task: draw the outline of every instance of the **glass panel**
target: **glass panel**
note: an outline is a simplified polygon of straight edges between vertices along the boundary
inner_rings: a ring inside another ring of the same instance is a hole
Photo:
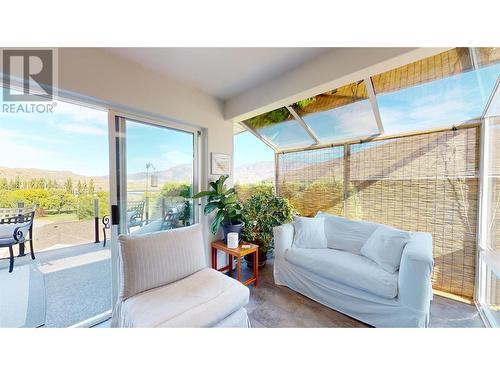
[[[344,140],[377,134],[379,133],[375,117],[370,103],[368,99],[367,89],[364,81],[359,81],[293,104],[293,108],[314,131],[320,139],[324,143]]]
[[[235,187],[239,200],[244,202],[252,195],[256,193],[264,192],[272,194],[274,189],[275,163],[275,155],[273,150],[249,131],[244,132],[234,136],[234,177]]]
[[[486,203],[483,207],[486,209],[486,222],[484,226],[484,243],[487,248],[494,251],[500,251],[500,150],[497,148],[500,143],[500,116],[488,118],[486,132],[488,133],[486,137],[488,144],[486,148],[488,151],[488,155],[486,155],[487,165],[485,165],[486,169],[486,179],[485,184],[488,185],[484,188]]]
[[[500,279],[498,276],[490,267],[486,266],[486,281],[486,290],[485,301],[483,301],[482,305],[487,311],[487,317],[491,324],[495,327],[500,327]]]
[[[343,199],[344,189],[343,185],[344,165],[344,146],[338,146],[298,152],[279,154],[277,189],[279,195],[288,198],[302,216],[313,216],[319,211],[327,212],[338,215],[343,215]]]
[[[0,323],[0,327],[67,327],[112,310],[111,269],[109,242],[103,243],[103,217],[109,215],[109,187],[108,112],[61,101],[55,101],[52,112],[33,112],[16,109],[0,113]],[[34,214],[27,222],[31,227],[23,241],[16,241],[13,236],[13,227],[19,226],[19,214]],[[13,246],[14,255],[12,272],[10,272],[9,245]],[[17,108],[21,104],[0,100],[2,106],[12,104]],[[38,109],[44,108],[44,103],[37,102]],[[31,250],[35,259],[30,256]]]
[[[497,147],[500,143],[500,91],[498,87],[490,104],[484,122],[484,170],[482,176],[481,213],[480,234],[479,238],[481,246],[485,249],[481,253],[479,266],[481,271],[481,275],[479,288],[480,302],[490,323],[495,326],[500,326],[500,278],[500,233],[500,151]]]
[[[278,148],[283,148],[306,147],[314,144],[314,141],[299,123],[294,118],[290,113],[287,108],[283,107],[252,118],[244,121],[245,124],[255,130]]]
[[[500,72],[500,66],[498,58],[498,48],[486,49],[473,49],[472,54],[468,48],[457,48],[375,76],[372,79],[377,96],[377,100],[385,132],[389,134],[456,125],[466,121],[480,117]]]
[[[177,228],[194,224],[193,204],[191,199],[193,186],[194,140],[194,134],[163,127],[127,120],[125,124],[126,154],[126,198],[121,200],[122,216],[124,220],[121,231],[133,234],[140,234]]]

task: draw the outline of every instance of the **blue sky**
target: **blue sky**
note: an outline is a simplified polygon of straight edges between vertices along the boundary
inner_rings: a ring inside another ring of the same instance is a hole
[[[127,132],[127,172],[131,173],[144,172],[146,163],[153,163],[155,170],[165,170],[173,166],[178,165],[190,164],[193,160],[193,134],[189,133],[128,121],[126,126]]]
[[[84,175],[105,175],[109,173],[108,165],[107,112],[61,102],[57,102],[54,113],[38,114],[13,114],[0,112],[0,166],[15,168],[32,168],[58,170],[67,170]]]
[[[234,161],[235,167],[260,161],[267,161],[274,160],[274,151],[248,131],[235,135],[234,142]]]
[[[53,114],[10,114],[0,112],[0,166],[60,170],[69,170],[79,174],[91,176],[108,174],[107,112],[62,102],[58,102]],[[500,63],[488,67],[398,91],[378,95],[377,99],[383,123],[387,134],[456,124],[480,116],[490,95],[500,71]],[[144,171],[146,162],[152,162],[157,170],[163,170],[175,165],[186,164],[192,160],[192,134],[131,123],[128,127],[128,160],[129,174]],[[309,123],[324,140],[333,141],[372,133],[377,128],[368,101],[361,101],[331,111],[304,117],[305,121]],[[250,133],[245,132],[236,136],[234,142],[235,149],[234,160],[236,167],[254,162],[275,160],[273,151]],[[284,123],[261,130],[264,134],[284,147],[296,146],[309,143],[302,128],[297,124]]]
[[[55,170],[66,170],[86,176],[103,176],[109,174],[108,133],[108,112],[58,101],[53,113],[39,114],[12,114],[0,112],[0,166],[15,168],[31,168]],[[193,157],[193,139],[191,134],[132,122],[127,122],[127,157],[128,173],[144,172],[146,163],[152,162],[157,170],[163,170],[175,165],[190,163]]]

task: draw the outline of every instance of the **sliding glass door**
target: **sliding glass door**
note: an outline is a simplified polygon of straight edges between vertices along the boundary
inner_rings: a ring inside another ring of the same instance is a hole
[[[482,176],[481,203],[481,220],[479,242],[480,251],[479,258],[479,276],[478,301],[482,312],[487,320],[492,326],[500,327],[500,151],[498,147],[500,143],[500,78],[486,111],[483,122]]]
[[[59,328],[77,325],[90,325],[98,317],[104,318],[112,308],[111,293],[111,267],[109,243],[104,240],[103,219],[109,215],[108,117],[106,109],[78,102],[58,99],[51,102],[54,110],[46,113],[0,112],[0,327],[34,327]],[[8,101],[4,101],[5,92],[21,94],[13,88],[0,88],[0,104],[4,106],[13,105]],[[18,238],[14,230],[19,227],[26,228],[25,236]]]
[[[112,149],[112,167],[114,171],[113,193],[111,199],[113,207],[112,230],[112,253],[115,284],[118,279],[118,250],[116,238],[119,234],[139,235],[158,231],[162,231],[192,225],[198,221],[198,207],[194,206],[191,198],[198,188],[197,175],[198,165],[197,161],[198,151],[198,131],[190,128],[150,122],[142,119],[122,116],[110,113],[110,120],[114,140],[110,145]],[[117,284],[114,285],[114,297],[117,293]]]

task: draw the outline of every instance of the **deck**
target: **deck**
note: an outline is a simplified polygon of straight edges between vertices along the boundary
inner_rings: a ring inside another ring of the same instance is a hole
[[[110,252],[109,248],[105,248],[99,243],[95,243],[42,251],[36,254],[37,260],[31,260],[30,256],[16,257],[14,271],[8,274],[9,259],[0,259],[0,323],[0,327],[67,327],[102,313],[111,309],[111,271]]]

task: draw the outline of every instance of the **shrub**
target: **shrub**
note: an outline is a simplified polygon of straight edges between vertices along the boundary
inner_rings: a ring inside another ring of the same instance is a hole
[[[267,194],[272,196],[274,188],[274,183],[269,181],[262,181],[264,182],[242,184],[236,183],[234,187],[237,195],[240,202],[244,202],[248,200],[252,195]]]
[[[277,197],[271,194],[263,193],[253,195],[243,204],[242,213],[243,220],[245,223],[242,233],[243,240],[256,243],[260,246],[261,253],[265,254],[273,247],[273,227],[278,226],[291,221],[293,215],[297,213],[294,208],[286,198],[281,197]]]

